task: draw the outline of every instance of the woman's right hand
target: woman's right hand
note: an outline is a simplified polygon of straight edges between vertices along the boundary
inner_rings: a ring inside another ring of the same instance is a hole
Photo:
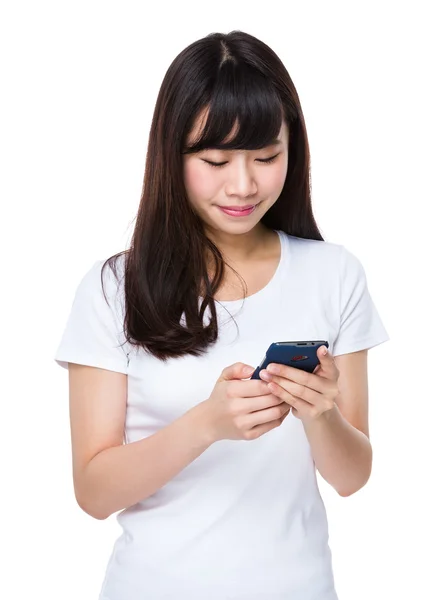
[[[203,412],[201,422],[208,431],[212,442],[225,439],[234,440],[254,440],[271,430],[281,425],[292,407],[271,393],[266,383],[261,380],[242,380],[252,375],[254,368],[239,362],[225,368],[217,381],[209,398],[198,405],[194,408]],[[247,374],[242,370],[247,367],[251,370]]]

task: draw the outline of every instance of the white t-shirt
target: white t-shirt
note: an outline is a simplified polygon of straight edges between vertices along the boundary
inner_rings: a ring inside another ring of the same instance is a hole
[[[214,444],[156,493],[116,515],[123,532],[115,543],[98,600],[204,600],[336,600],[326,513],[317,483],[315,467],[302,423],[290,413],[281,426],[252,441],[223,440]],[[359,260],[342,245],[299,238],[278,231],[281,242],[281,260],[273,278],[266,287],[243,300],[216,303],[220,328],[218,343],[203,357],[186,356],[164,362],[123,342],[123,279],[119,288],[109,267],[104,271],[109,307],[102,294],[100,277],[103,260],[97,261],[80,282],[55,360],[64,367],[73,362],[120,372],[128,375],[128,397],[124,442],[129,443],[151,435],[209,396],[222,370],[237,360],[257,367],[271,342],[277,341],[325,339],[329,341],[331,353],[335,356],[373,347],[389,339],[369,293],[364,270]],[[238,329],[226,311],[235,316]]]

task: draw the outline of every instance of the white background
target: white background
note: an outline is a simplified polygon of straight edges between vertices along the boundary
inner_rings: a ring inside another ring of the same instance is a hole
[[[114,541],[120,532],[114,515],[105,521],[95,521],[76,506],[72,485],[67,372],[57,366],[53,358],[80,278],[96,260],[126,249],[140,196],[148,132],[159,87],[169,64],[185,46],[211,32],[241,29],[258,37],[271,46],[285,63],[299,94],[306,121],[312,158],[312,185],[315,216],[326,240],[343,244],[360,258],[366,270],[370,292],[392,340],[370,351],[370,425],[374,456],[373,474],[367,486],[352,497],[342,498],[320,479],[321,490],[328,512],[336,585],[340,600],[433,598],[433,420],[432,345],[433,335],[432,164],[433,160],[432,23],[428,17],[429,2],[207,2],[151,3],[141,2],[39,2],[4,2],[0,16],[1,88],[1,168],[2,332],[1,507],[2,511],[0,596],[9,600],[40,597],[46,600],[96,600]]]

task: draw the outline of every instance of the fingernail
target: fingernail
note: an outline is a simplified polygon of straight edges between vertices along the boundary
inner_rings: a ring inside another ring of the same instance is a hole
[[[254,370],[254,368],[250,367],[244,367],[243,372],[244,374],[248,374],[253,372]]]
[[[328,351],[327,349],[328,348],[324,346],[322,350],[322,354],[325,355],[326,355]]]

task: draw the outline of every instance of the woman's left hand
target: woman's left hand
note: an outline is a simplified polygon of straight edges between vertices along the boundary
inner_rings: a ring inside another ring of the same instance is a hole
[[[312,373],[288,366],[274,363],[268,365],[267,369],[260,372],[261,379],[267,382],[271,392],[284,401],[291,405],[293,415],[303,421],[311,421],[317,419],[335,407],[335,401],[339,393],[338,384],[339,372],[335,364],[333,357],[328,351],[324,345],[317,349],[317,355],[320,362]],[[323,352],[325,348],[327,352],[324,356]]]

